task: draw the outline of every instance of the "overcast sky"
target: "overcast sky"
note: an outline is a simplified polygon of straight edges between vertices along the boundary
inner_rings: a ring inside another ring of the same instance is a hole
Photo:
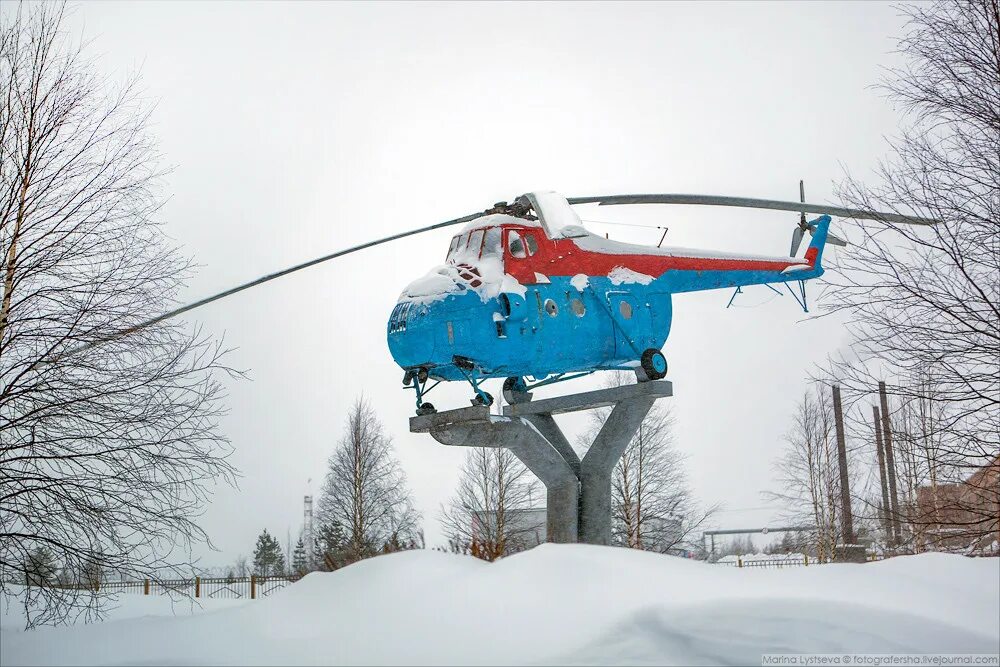
[[[89,39],[100,70],[117,77],[139,69],[148,98],[157,101],[152,127],[171,172],[166,181],[165,229],[202,266],[183,296],[190,300],[285,266],[370,239],[466,214],[530,190],[556,190],[567,196],[652,192],[688,192],[796,199],[798,179],[805,179],[808,201],[829,201],[845,169],[866,178],[898,124],[897,114],[872,86],[889,63],[903,21],[889,4],[850,2],[667,4],[167,3],[86,3],[76,5],[70,27]],[[243,474],[238,489],[220,488],[202,520],[221,553],[204,553],[204,563],[219,566],[250,550],[261,528],[294,540],[301,524],[303,494],[318,491],[327,458],[340,435],[347,406],[362,392],[372,400],[393,437],[432,545],[441,540],[437,509],[451,495],[463,453],[406,430],[414,404],[386,347],[384,325],[402,287],[443,259],[452,231],[442,229],[322,265],[193,312],[191,318],[235,347],[230,364],[250,371],[251,381],[231,381],[224,431],[236,447],[233,461]],[[702,502],[726,504],[719,527],[757,526],[777,519],[760,494],[772,486],[772,466],[811,364],[846,344],[846,334],[835,319],[807,320],[791,299],[752,287],[727,310],[729,290],[676,296],[673,329],[664,349],[670,364],[678,447],[687,454],[691,483]],[[668,245],[785,255],[796,214],[692,207],[580,207],[583,220],[669,225]],[[659,231],[586,223],[593,230],[624,241],[656,244]],[[458,383],[435,390],[438,409],[467,405],[472,392]],[[582,430],[583,418],[561,419],[571,436]],[[575,384],[581,391],[600,381],[590,377]]]

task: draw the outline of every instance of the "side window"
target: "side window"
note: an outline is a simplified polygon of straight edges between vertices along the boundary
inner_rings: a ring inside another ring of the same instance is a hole
[[[533,234],[529,233],[525,235],[525,241],[529,255],[533,255],[537,252],[538,248],[537,243]]]
[[[482,246],[484,234],[483,230],[477,230],[470,233],[467,247],[467,251],[471,254],[477,257],[479,256]]]
[[[526,258],[527,256],[524,243],[519,233],[512,230],[508,232],[508,240],[507,244],[510,255],[515,258]]]

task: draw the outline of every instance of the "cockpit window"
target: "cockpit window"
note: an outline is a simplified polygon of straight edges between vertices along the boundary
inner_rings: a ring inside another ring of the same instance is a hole
[[[475,230],[469,234],[469,240],[466,249],[469,254],[473,256],[478,257],[480,253],[482,246],[484,234],[484,230]]]
[[[508,250],[511,256],[515,258],[525,258],[527,255],[524,244],[520,235],[518,232],[511,230],[508,234]]]
[[[485,239],[482,252],[482,257],[493,256],[499,257],[502,253],[501,229],[498,227],[491,227],[486,230]]]
[[[451,241],[445,261],[453,259],[457,251],[462,240],[463,240],[461,235],[456,235]]]

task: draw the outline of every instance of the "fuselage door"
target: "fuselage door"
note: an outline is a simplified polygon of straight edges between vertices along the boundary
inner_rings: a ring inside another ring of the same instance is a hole
[[[614,325],[615,351],[615,358],[620,359],[637,360],[647,346],[650,335],[651,321],[650,312],[644,301],[638,298],[632,292],[615,290],[606,293],[609,311]]]

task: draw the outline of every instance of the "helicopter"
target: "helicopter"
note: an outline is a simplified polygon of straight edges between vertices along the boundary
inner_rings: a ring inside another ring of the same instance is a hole
[[[822,257],[826,244],[847,245],[829,231],[832,216],[921,225],[937,224],[937,219],[806,203],[801,180],[799,202],[698,194],[640,194],[566,198],[551,190],[530,192],[486,210],[359,244],[265,275],[68,350],[58,356],[74,354],[297,271],[391,241],[450,226],[465,225],[450,241],[444,263],[410,284],[401,293],[386,325],[389,352],[403,371],[403,386],[415,390],[417,415],[434,413],[437,409],[423,398],[442,381],[467,381],[474,391],[472,405],[491,405],[495,399],[480,385],[489,378],[504,378],[503,395],[509,404],[529,399],[531,389],[605,370],[631,370],[640,382],[665,378],[668,366],[661,349],[670,333],[673,294],[756,285],[784,285],[803,309],[807,310],[805,282],[823,275]],[[799,212],[788,255],[767,256],[622,243],[588,232],[572,206],[583,204],[613,205],[674,204],[740,207]],[[795,257],[807,231],[812,237],[802,258]],[[820,215],[809,222],[806,213]]]
[[[440,381],[468,381],[474,390],[473,404],[492,405],[494,398],[480,386],[484,379],[505,378],[503,393],[507,402],[521,401],[530,389],[604,370],[633,370],[640,382],[664,378],[669,367],[661,349],[669,334],[672,318],[672,294],[764,284],[803,282],[823,275],[822,255],[829,236],[830,215],[823,215],[795,230],[813,233],[804,257],[795,259],[796,246],[789,256],[764,256],[636,245],[609,240],[586,230],[567,199],[554,192],[532,192],[516,198],[512,204],[501,202],[469,222],[451,239],[445,262],[406,287],[387,321],[387,337],[390,353],[404,372],[403,385],[415,389],[418,415],[434,412],[434,406],[422,397]]]

